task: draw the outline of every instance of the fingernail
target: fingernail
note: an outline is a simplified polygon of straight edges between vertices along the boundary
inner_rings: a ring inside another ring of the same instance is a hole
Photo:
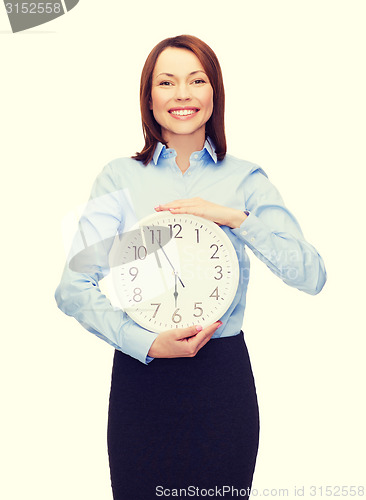
[[[221,321],[217,321],[218,325],[219,328],[223,323]]]
[[[160,206],[157,206],[153,208],[156,210],[158,210]]]
[[[197,325],[196,327],[196,331],[199,332],[204,328],[200,325]]]

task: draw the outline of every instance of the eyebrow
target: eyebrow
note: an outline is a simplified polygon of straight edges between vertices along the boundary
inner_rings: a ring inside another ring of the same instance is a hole
[[[199,73],[203,73],[207,76],[204,70],[197,70],[192,72],[187,76],[195,75],[193,74]],[[160,74],[156,76],[156,78],[162,75],[165,75],[170,77],[174,77],[175,75],[168,73],[167,73],[163,72],[165,73],[160,73]]]

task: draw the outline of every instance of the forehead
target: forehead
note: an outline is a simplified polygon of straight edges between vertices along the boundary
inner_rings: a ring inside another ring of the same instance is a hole
[[[176,76],[185,76],[191,72],[200,70],[205,71],[201,63],[195,54],[191,51],[187,49],[171,47],[168,47],[160,54],[156,62],[153,73],[153,77],[155,77],[161,73],[170,73]]]

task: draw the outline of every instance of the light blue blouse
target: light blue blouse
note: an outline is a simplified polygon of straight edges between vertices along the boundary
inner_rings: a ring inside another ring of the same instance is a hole
[[[306,241],[295,217],[285,206],[281,196],[260,166],[227,154],[223,161],[218,161],[212,141],[208,137],[202,150],[192,153],[188,170],[183,175],[175,161],[176,151],[158,143],[152,160],[147,166],[129,157],[112,159],[95,179],[89,202],[79,222],[78,230],[55,295],[58,306],[64,313],[74,317],[88,330],[123,352],[146,364],[155,359],[146,355],[158,334],[140,327],[120,309],[112,306],[110,301],[100,290],[99,281],[109,273],[108,256],[114,236],[131,228],[135,222],[154,212],[154,207],[177,199],[197,197],[222,205],[251,212],[239,228],[233,229],[226,226],[221,226],[232,242],[237,252],[240,268],[239,287],[233,302],[221,320],[223,324],[211,338],[232,336],[238,334],[242,327],[249,276],[250,263],[246,249],[250,249],[270,270],[287,284],[314,296],[322,290],[327,276],[323,260],[314,247]],[[89,266],[75,264],[75,255],[85,255],[86,248]]]

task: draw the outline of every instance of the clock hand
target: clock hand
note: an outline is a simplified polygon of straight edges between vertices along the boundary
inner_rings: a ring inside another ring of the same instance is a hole
[[[175,290],[173,296],[174,294],[175,300],[175,307],[177,307],[178,292],[177,289],[177,281],[178,275],[175,271]]]
[[[182,281],[177,272],[176,272],[174,267],[167,255],[164,249],[161,245],[159,241],[158,243],[160,247],[160,248],[164,254],[169,263],[172,268],[174,272],[174,274],[176,274],[182,286],[185,287],[185,286]]]

